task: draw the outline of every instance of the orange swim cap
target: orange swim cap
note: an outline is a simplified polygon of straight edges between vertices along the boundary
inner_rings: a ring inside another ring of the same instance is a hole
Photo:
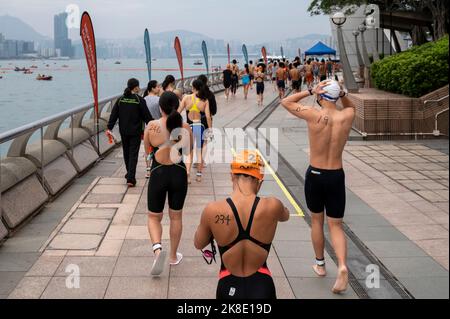
[[[253,150],[245,150],[235,156],[233,161],[231,164],[231,170],[233,174],[241,174],[251,176],[261,181],[264,180],[264,169],[265,165],[263,160],[257,151]]]

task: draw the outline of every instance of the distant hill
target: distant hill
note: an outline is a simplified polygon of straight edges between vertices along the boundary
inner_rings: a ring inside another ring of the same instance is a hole
[[[48,37],[44,36],[37,32],[30,26],[18,18],[7,15],[2,15],[4,16],[0,16],[0,31],[7,39],[18,40],[32,41],[39,42],[49,41],[50,39]]]

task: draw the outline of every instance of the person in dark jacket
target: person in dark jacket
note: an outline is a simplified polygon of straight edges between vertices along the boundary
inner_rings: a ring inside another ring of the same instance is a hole
[[[136,179],[136,170],[141,142],[141,138],[144,127],[143,123],[148,124],[153,119],[147,107],[145,100],[137,94],[140,92],[139,81],[133,78],[129,80],[123,96],[119,98],[113,108],[108,125],[108,129],[107,134],[110,134],[119,119],[119,127],[122,141],[124,162],[127,170],[126,180],[129,187],[135,187],[137,182]]]

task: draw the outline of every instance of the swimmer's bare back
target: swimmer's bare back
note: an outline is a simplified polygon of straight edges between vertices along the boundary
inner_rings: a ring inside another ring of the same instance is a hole
[[[209,204],[204,210],[201,223],[212,232],[217,243],[221,248],[231,244],[237,238],[239,231],[233,212],[226,200]],[[256,273],[265,262],[268,256],[268,252],[249,240],[245,240],[238,243],[224,254],[223,261],[227,269],[234,275],[240,277],[247,277]],[[282,203],[278,199],[272,198],[261,198],[256,210],[252,226],[250,236],[263,243],[272,243],[276,232],[278,222],[286,221],[289,217],[289,213]],[[251,211],[255,200],[255,196],[244,197],[244,196],[231,197],[237,209],[243,228],[247,229]]]
[[[310,160],[311,166],[321,169],[333,170],[342,169],[343,165],[342,155],[350,133],[355,116],[355,110],[352,102],[346,97],[341,99],[344,108],[343,110],[327,108],[320,109],[310,106],[305,106],[300,103],[293,102],[296,96],[302,94],[306,97],[310,96],[309,92],[302,92],[287,98],[283,101],[283,105],[287,108],[290,113],[306,121],[308,125],[310,146]]]
[[[158,147],[159,149],[155,155],[157,162],[163,165],[171,165],[175,163],[171,159],[171,155],[177,157],[177,159],[181,159],[181,157],[177,156],[178,150],[182,148],[189,153],[190,149],[190,145],[192,145],[192,132],[190,127],[187,123],[183,123],[183,128],[181,131],[181,140],[177,142],[170,140],[170,134],[166,127],[166,118],[162,118],[159,120],[153,121],[148,124],[145,130],[144,141],[146,151],[147,149]]]

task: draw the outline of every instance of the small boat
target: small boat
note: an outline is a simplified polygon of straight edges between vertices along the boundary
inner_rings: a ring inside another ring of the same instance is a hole
[[[29,69],[23,68],[15,67],[14,71],[17,72],[24,72],[28,70]]]
[[[69,68],[69,66],[67,65],[62,65],[62,68]]]
[[[116,61],[115,63],[116,65],[120,65],[122,63],[120,61]]]
[[[203,62],[200,60],[198,60],[194,62],[194,65],[203,65]]]
[[[29,68],[32,69],[36,69],[39,68],[35,65],[33,65]]]
[[[151,60],[154,62],[156,62],[158,60],[155,58]]]
[[[24,70],[24,74],[32,74],[34,73],[30,70],[26,70],[25,72]]]
[[[43,81],[50,81],[54,78],[51,76],[39,75],[36,79],[36,80]]]
[[[3,79],[3,76],[0,76],[0,79]]]

